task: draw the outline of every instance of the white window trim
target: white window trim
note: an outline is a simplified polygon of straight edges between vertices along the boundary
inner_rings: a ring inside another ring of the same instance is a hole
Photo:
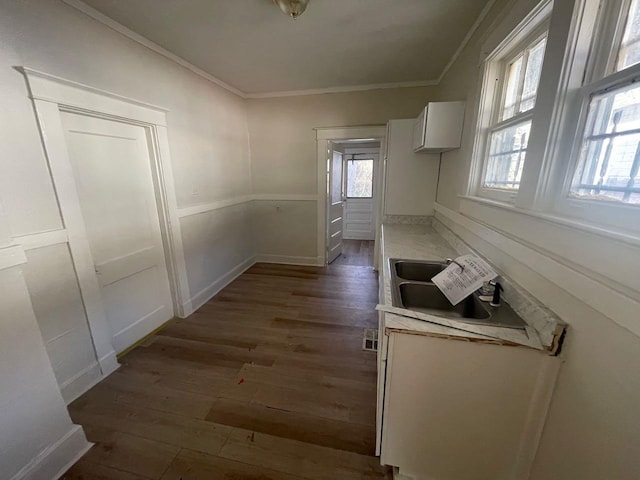
[[[565,106],[566,113],[562,121],[563,125],[554,141],[555,147],[550,153],[551,167],[539,177],[545,188],[540,189],[539,197],[548,199],[539,201],[536,206],[550,214],[604,226],[625,233],[637,234],[640,230],[640,226],[637,221],[640,211],[639,206],[620,202],[610,203],[595,200],[570,198],[569,194],[574,174],[579,158],[591,95],[611,87],[620,86],[633,81],[640,81],[640,64],[612,74],[607,74],[617,59],[610,55],[610,48],[605,48],[606,42],[614,42],[616,46],[620,41],[620,25],[623,19],[622,14],[632,1],[626,0],[620,3],[610,1],[598,12],[598,0],[579,0],[582,17],[582,25],[577,25],[572,40],[572,48],[580,50],[591,49],[592,44],[598,46],[593,48],[591,59],[584,55],[575,58],[566,68],[572,71],[575,78],[564,86],[566,93]],[[594,30],[599,31],[599,35],[591,39],[591,34]]]
[[[363,158],[348,158],[344,159],[344,183],[345,181],[344,190],[346,199],[357,200],[369,200],[373,199],[374,195],[375,185],[376,179],[375,164],[376,160],[374,158],[372,154],[366,153],[355,154],[345,153],[345,155],[370,155]],[[365,197],[352,197],[348,196],[347,187],[348,178],[347,165],[348,161],[371,161],[373,166],[371,186],[372,190],[372,195]]]
[[[482,52],[491,52],[482,61],[479,110],[478,110],[471,170],[466,194],[495,200],[509,204],[515,204],[519,190],[510,190],[484,187],[484,177],[486,172],[490,133],[498,127],[531,119],[533,127],[538,102],[533,109],[501,122],[496,121],[499,115],[499,106],[502,102],[505,65],[519,51],[525,48],[548,30],[550,17],[553,6],[553,0],[542,0],[518,25],[499,40],[494,36],[486,41],[482,47]],[[498,32],[503,31],[512,18],[506,18],[496,30]],[[527,158],[531,144],[531,135],[529,136]],[[525,177],[523,172],[521,186]]]

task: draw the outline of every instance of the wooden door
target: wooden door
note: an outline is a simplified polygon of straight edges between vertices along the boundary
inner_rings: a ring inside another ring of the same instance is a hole
[[[336,146],[332,144],[330,150],[329,175],[328,206],[327,251],[327,259],[328,263],[333,262],[342,252],[343,228],[344,206],[343,156],[343,151]]]
[[[67,148],[91,251],[116,352],[122,351],[173,317],[173,306],[154,187],[149,141],[145,127],[73,113],[61,113],[61,117]]]

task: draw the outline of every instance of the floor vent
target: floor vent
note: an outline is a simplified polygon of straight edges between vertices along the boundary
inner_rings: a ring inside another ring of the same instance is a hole
[[[364,329],[363,350],[368,351],[378,351],[378,329]]]

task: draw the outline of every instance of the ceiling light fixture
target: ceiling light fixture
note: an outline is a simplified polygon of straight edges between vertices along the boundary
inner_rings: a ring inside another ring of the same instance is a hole
[[[304,13],[310,0],[273,0],[274,4],[276,4],[282,11],[284,13],[289,16],[294,20]]]

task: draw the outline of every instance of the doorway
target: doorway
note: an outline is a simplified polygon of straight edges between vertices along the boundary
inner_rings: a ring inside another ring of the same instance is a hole
[[[67,255],[71,277],[68,282],[77,285],[78,318],[84,318],[88,324],[89,335],[84,335],[84,345],[74,344],[51,361],[74,359],[78,350],[92,349],[96,354],[82,357],[88,365],[73,363],[80,372],[60,386],[68,403],[119,367],[117,355],[176,315],[185,316],[190,313],[190,299],[175,192],[172,186],[173,176],[169,150],[166,111],[161,108],[43,73],[20,67],[19,71],[25,75],[62,220],[59,230],[34,233],[22,238],[32,249],[56,246]]]
[[[326,256],[328,264],[361,266],[374,266],[375,239],[377,226],[377,209],[378,203],[381,141],[373,138],[348,138],[328,142],[328,152],[330,160],[327,164],[327,217],[326,221],[327,235],[326,239],[327,251]]]

